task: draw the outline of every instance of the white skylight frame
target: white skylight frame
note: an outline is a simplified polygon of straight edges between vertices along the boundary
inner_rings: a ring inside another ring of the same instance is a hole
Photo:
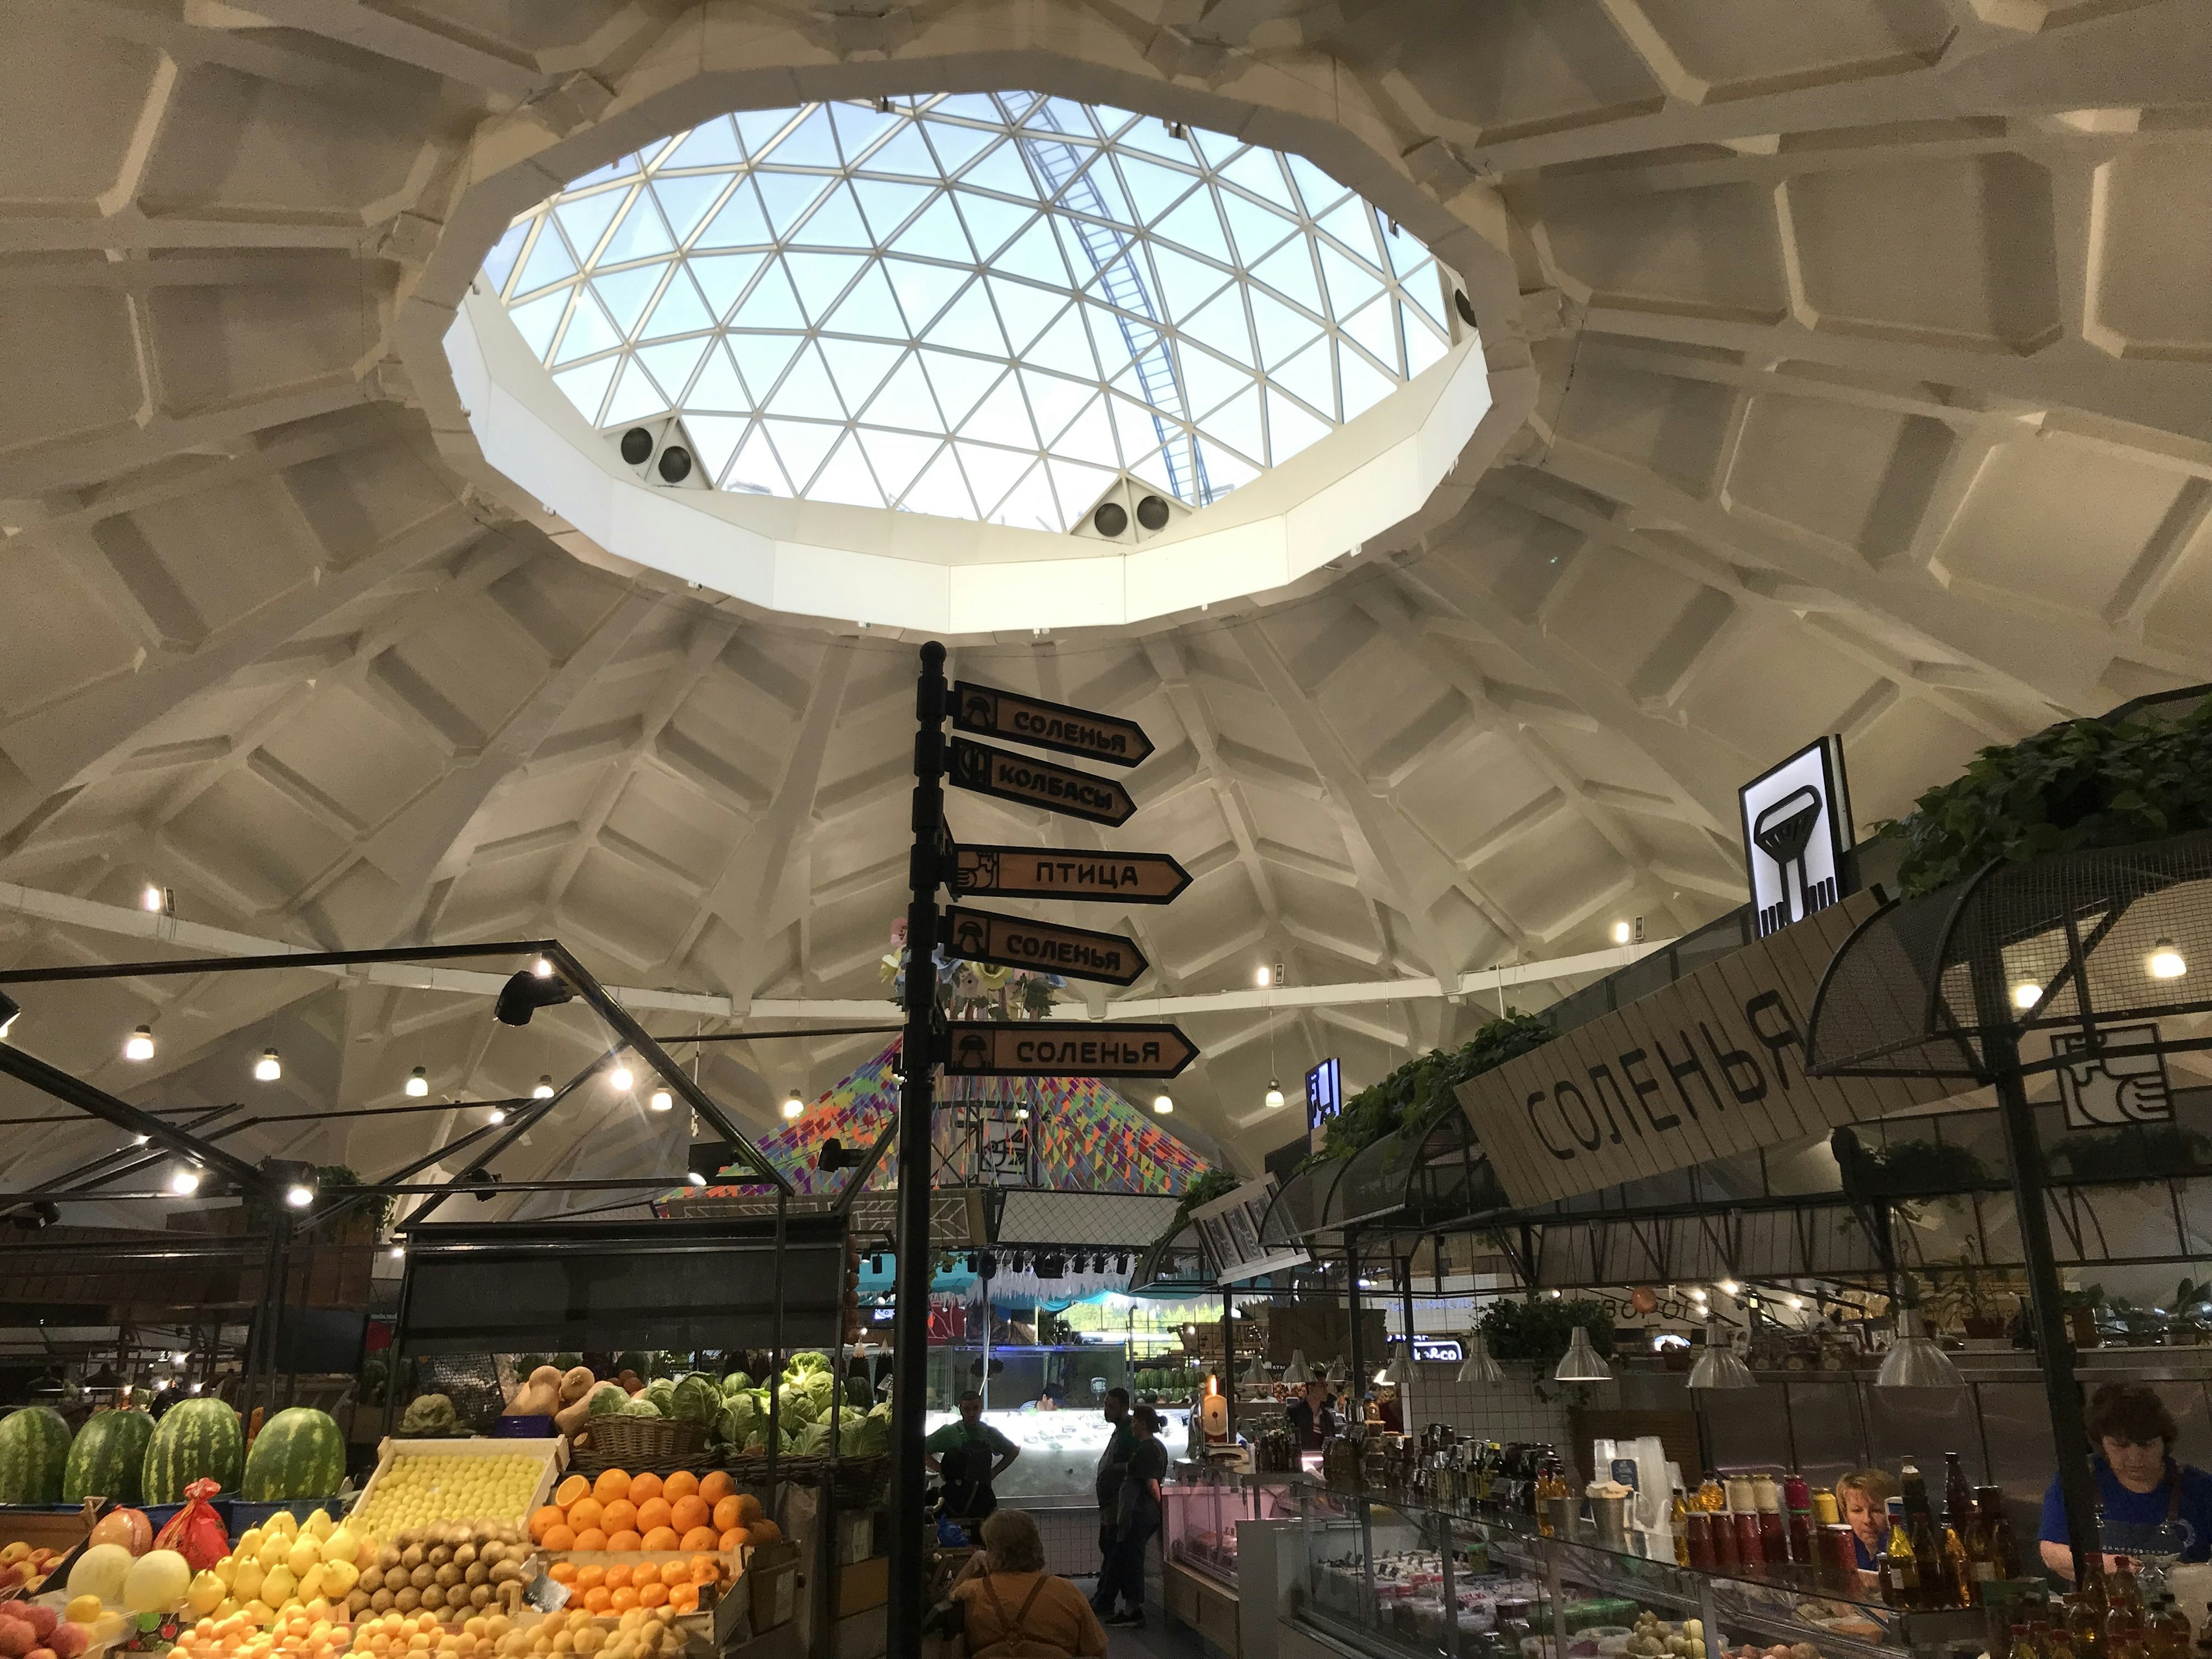
[[[1366,202],[1303,160],[1122,111],[1019,92],[811,106],[718,118],[597,170],[518,219],[487,258],[481,277],[571,404],[602,431],[679,411],[708,476],[726,489],[961,518],[1060,533],[1123,471],[1195,508],[1207,506],[1385,400],[1452,349],[1449,273]],[[970,258],[916,252],[924,232],[948,215]],[[771,391],[756,397],[750,380],[774,370]]]

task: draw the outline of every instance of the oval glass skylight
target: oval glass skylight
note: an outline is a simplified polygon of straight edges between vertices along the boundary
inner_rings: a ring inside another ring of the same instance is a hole
[[[601,430],[680,412],[706,476],[722,489],[875,507],[1059,532],[1073,526],[1121,472],[1202,508],[1358,416],[1447,353],[1449,279],[1419,242],[1305,160],[1117,109],[1016,92],[745,112],[676,135],[580,179],[515,222],[486,259],[482,277],[572,404]]]

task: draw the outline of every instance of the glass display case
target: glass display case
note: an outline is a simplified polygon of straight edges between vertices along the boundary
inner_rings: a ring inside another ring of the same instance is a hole
[[[1753,1659],[1784,1650],[1790,1659],[1898,1659],[1982,1650],[1989,1614],[1978,1607],[1908,1613],[1882,1605],[1869,1577],[1803,1567],[1759,1569],[1757,1577],[1710,1572],[1650,1559],[1579,1523],[1569,1535],[1546,1535],[1524,1515],[1476,1516],[1309,1487],[1302,1495],[1305,1577],[1291,1595],[1291,1613],[1358,1651],[1382,1656],[1453,1654],[1473,1659]]]
[[[1186,1461],[1175,1464],[1170,1481],[1163,1485],[1162,1551],[1167,1564],[1201,1572],[1233,1589],[1237,1582],[1237,1522],[1246,1520],[1293,1519],[1300,1514],[1296,1488],[1309,1480],[1297,1474],[1266,1474]]]
[[[1020,1449],[1021,1455],[993,1486],[1000,1505],[1055,1500],[1054,1504],[1095,1504],[1094,1476],[1112,1431],[1100,1411],[1068,1409],[1049,1411],[990,1409],[982,1413],[982,1420]],[[1159,1408],[1165,1420],[1160,1433],[1172,1456],[1182,1453],[1188,1434],[1187,1408]],[[958,1419],[954,1410],[930,1410],[924,1414],[926,1435]]]

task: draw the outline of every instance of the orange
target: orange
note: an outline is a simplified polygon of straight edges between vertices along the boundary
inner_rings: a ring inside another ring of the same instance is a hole
[[[750,1523],[748,1531],[748,1541],[755,1546],[780,1542],[782,1535],[777,1523],[764,1518]]]
[[[659,1577],[664,1584],[672,1586],[688,1580],[689,1570],[686,1563],[673,1560],[662,1564],[659,1569]]]
[[[717,1547],[719,1536],[711,1526],[703,1525],[690,1529],[681,1536],[678,1547],[688,1551],[711,1551]]]
[[[671,1587],[668,1593],[668,1605],[679,1613],[688,1613],[696,1609],[699,1599],[697,1587],[687,1582]]]
[[[688,1565],[691,1581],[699,1583],[710,1583],[719,1577],[719,1566],[710,1555],[704,1553],[693,1553]]]
[[[584,1605],[586,1610],[596,1613],[608,1610],[611,1604],[611,1592],[601,1585],[586,1592],[584,1597]]]
[[[740,1507],[740,1520],[746,1525],[762,1518],[764,1511],[758,1498],[750,1493],[738,1494],[738,1501]]]
[[[579,1570],[575,1563],[565,1560],[555,1562],[548,1570],[549,1576],[558,1582],[573,1584],[578,1576]]]
[[[581,1568],[575,1581],[575,1587],[580,1590],[587,1590],[604,1584],[606,1569],[598,1565],[587,1565]]]
[[[701,1479],[697,1494],[710,1504],[717,1504],[734,1492],[734,1481],[726,1471],[717,1469],[709,1472]]]
[[[575,1534],[570,1528],[564,1523],[550,1527],[540,1541],[549,1551],[563,1552],[575,1548]]]
[[[634,1504],[641,1504],[650,1498],[661,1496],[663,1492],[663,1480],[658,1474],[648,1472],[634,1476],[629,1488],[629,1501]]]
[[[679,1471],[668,1475],[665,1480],[662,1495],[672,1503],[678,1498],[696,1493],[700,1484],[698,1475],[688,1471]]]
[[[607,1547],[607,1535],[601,1528],[589,1528],[576,1532],[574,1548],[586,1552],[605,1552]]]
[[[657,1578],[639,1587],[635,1592],[640,1607],[656,1607],[665,1604],[668,1598],[670,1589]]]
[[[611,1468],[599,1474],[592,1487],[592,1495],[603,1504],[617,1499],[628,1498],[631,1478],[626,1472],[617,1468]]]
[[[533,1540],[542,1543],[546,1534],[552,1527],[563,1524],[566,1517],[562,1508],[548,1504],[541,1507],[533,1512],[530,1519],[529,1530]]]
[[[599,1523],[602,1529],[611,1534],[620,1531],[633,1529],[637,1517],[635,1505],[629,1499],[618,1499],[605,1504],[603,1516]]]
[[[551,1501],[556,1505],[564,1509],[580,1498],[589,1494],[592,1489],[590,1479],[580,1474],[568,1477],[561,1483]]]
[[[615,1553],[635,1552],[642,1548],[641,1534],[635,1530],[625,1530],[611,1534],[606,1545],[608,1551]]]
[[[580,1533],[588,1528],[601,1528],[602,1518],[605,1507],[602,1501],[593,1497],[586,1497],[568,1506],[565,1518],[571,1528]]]
[[[680,1534],[689,1532],[707,1523],[711,1515],[710,1505],[695,1494],[683,1497],[672,1502],[670,1524]]]
[[[711,1524],[719,1531],[726,1531],[740,1523],[742,1507],[735,1496],[725,1496],[714,1504]]]
[[[720,1535],[717,1547],[723,1552],[732,1552],[742,1547],[746,1542],[746,1532],[743,1527],[732,1527],[724,1530]]]
[[[649,1532],[656,1528],[670,1526],[672,1520],[672,1505],[665,1498],[653,1498],[637,1504],[635,1520],[636,1528],[641,1532]]]
[[[625,1585],[613,1589],[610,1592],[610,1608],[617,1613],[626,1611],[639,1605],[640,1600],[638,1590],[629,1586]]]
[[[647,1552],[676,1550],[679,1546],[678,1534],[668,1526],[660,1526],[648,1531],[642,1536],[641,1547]]]
[[[611,1589],[620,1589],[629,1585],[631,1582],[632,1566],[623,1564],[615,1564],[607,1567],[604,1582]]]

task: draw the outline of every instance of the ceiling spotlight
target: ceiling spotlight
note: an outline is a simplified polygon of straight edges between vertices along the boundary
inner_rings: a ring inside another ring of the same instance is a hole
[[[795,1090],[788,1091],[781,1104],[781,1115],[787,1120],[795,1120],[801,1116],[805,1109],[804,1102]]]
[[[149,883],[143,889],[141,898],[142,908],[149,913],[158,914],[162,910],[164,903],[162,889]]]
[[[405,1253],[404,1243],[395,1242],[390,1248],[389,1254],[392,1259],[403,1259]]]
[[[655,1089],[649,1097],[648,1103],[650,1109],[659,1113],[672,1110],[673,1103],[672,1093],[665,1087]]]
[[[197,1193],[200,1183],[200,1176],[197,1170],[187,1165],[180,1165],[172,1173],[168,1187],[173,1194],[187,1196]]]
[[[142,1133],[133,1137],[133,1144],[141,1146],[149,1144],[151,1138],[149,1134]]]
[[[1613,941],[1617,945],[1625,945],[1631,942],[1632,930],[1629,921],[1623,921],[1613,923],[1612,932]]]
[[[21,1013],[20,1005],[3,990],[0,990],[0,1039],[4,1039],[9,1029]]]
[[[1717,1287],[1725,1295],[1734,1297],[1740,1294],[1741,1287],[1737,1282],[1730,1279],[1725,1279],[1717,1282]]]
[[[1170,1097],[1164,1092],[1156,1097],[1152,1103],[1152,1109],[1156,1115],[1164,1116],[1171,1114],[1174,1109],[1174,1104]]]
[[[149,1026],[142,1024],[136,1028],[124,1045],[124,1055],[126,1060],[135,1061],[150,1060],[154,1056],[155,1050],[154,1037]]]
[[[276,1048],[266,1048],[253,1066],[253,1076],[258,1081],[272,1082],[280,1079],[283,1074],[282,1064]]]
[[[558,977],[525,969],[510,976],[498,995],[494,1012],[498,1021],[516,1027],[526,1026],[538,1009],[566,1003],[574,995],[570,987]],[[550,964],[540,958],[540,965],[550,969]]]
[[[635,1080],[633,1073],[627,1064],[618,1063],[611,1071],[609,1079],[611,1086],[618,1091],[627,1091],[632,1088]]]
[[[2041,988],[2032,983],[2021,982],[2012,987],[2012,1000],[2016,1010],[2026,1011],[2034,1008],[2044,995]]]
[[[2147,959],[2147,969],[2152,978],[2161,980],[2170,980],[2184,976],[2187,971],[2187,963],[2170,939],[2161,937],[2155,941],[2153,950]]]
[[[425,1097],[430,1092],[426,1067],[417,1065],[412,1069],[404,1086],[404,1092],[409,1097]]]
[[[1030,1115],[1029,1109],[1025,1106],[1017,1106],[1014,1115],[1017,1121],[1026,1121]]]
[[[554,969],[552,963],[548,957],[542,955],[535,958],[531,970],[535,976],[543,979],[553,976]]]
[[[1693,1288],[1690,1292],[1692,1298],[1700,1303],[1704,1303],[1708,1299],[1707,1293],[1703,1288]]]
[[[1264,1103],[1267,1109],[1272,1111],[1280,1110],[1285,1103],[1285,1097],[1277,1080],[1272,1079],[1264,1097]]]
[[[690,1187],[696,1188],[704,1188],[707,1184],[706,1176],[696,1171],[687,1171],[686,1181]]]
[[[1805,1304],[1802,1297],[1793,1294],[1785,1297],[1786,1304],[1794,1310],[1802,1310]]]
[[[316,1195],[313,1188],[304,1182],[295,1182],[287,1188],[284,1201],[291,1207],[296,1209],[304,1209],[313,1203]]]
[[[498,1106],[493,1106],[488,1110],[487,1121],[491,1124],[497,1125],[505,1122],[507,1115],[503,1109]]]
[[[1267,988],[1272,984],[1272,975],[1269,968],[1263,965],[1255,970],[1255,981],[1256,986],[1261,988]]]
[[[550,1099],[555,1092],[550,1074],[543,1074],[532,1091],[532,1097],[538,1099]]]

